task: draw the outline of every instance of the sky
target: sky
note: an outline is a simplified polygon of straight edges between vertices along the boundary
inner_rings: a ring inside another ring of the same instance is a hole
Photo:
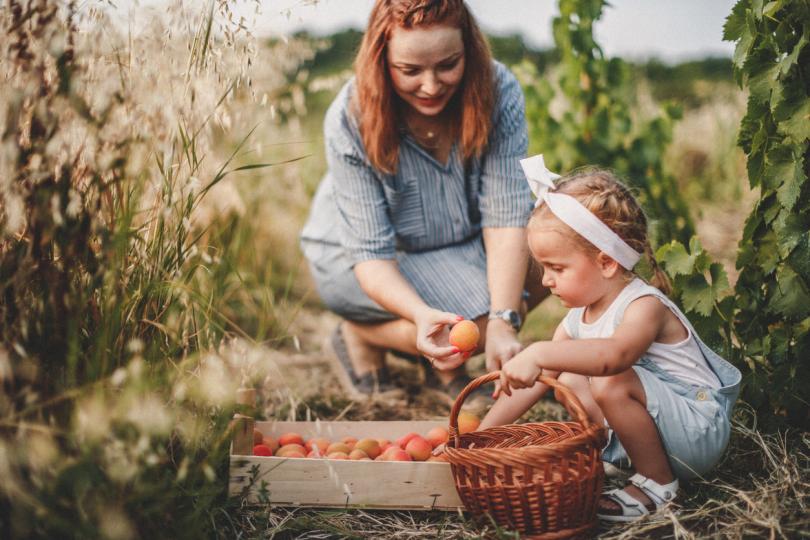
[[[731,0],[612,0],[595,28],[596,39],[607,55],[636,59],[657,58],[669,62],[712,56],[732,56],[734,44],[722,41],[722,27],[735,2]],[[262,13],[256,24],[259,34],[285,35],[304,28],[320,35],[349,27],[364,29],[374,0],[274,0],[270,2],[263,2]],[[521,33],[528,43],[539,48],[552,47],[551,21],[557,10],[557,2],[553,0],[467,0],[467,4],[485,32],[493,34]]]

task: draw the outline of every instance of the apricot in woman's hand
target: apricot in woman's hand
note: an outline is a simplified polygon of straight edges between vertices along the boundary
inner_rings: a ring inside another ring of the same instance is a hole
[[[450,344],[456,347],[462,352],[472,351],[476,348],[480,337],[480,333],[477,325],[472,320],[462,320],[454,325],[451,329],[449,335],[449,340]]]

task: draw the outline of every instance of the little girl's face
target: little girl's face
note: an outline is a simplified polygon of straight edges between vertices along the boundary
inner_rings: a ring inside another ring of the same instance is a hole
[[[606,281],[594,253],[587,251],[560,228],[541,223],[535,223],[529,228],[528,243],[532,255],[542,266],[544,270],[542,284],[550,289],[552,293],[557,296],[566,307],[579,307],[591,305],[599,299],[604,293]]]

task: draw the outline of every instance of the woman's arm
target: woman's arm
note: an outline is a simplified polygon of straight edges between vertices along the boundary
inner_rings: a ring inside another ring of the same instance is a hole
[[[513,423],[534,405],[548,390],[550,386],[536,381],[533,386],[513,391],[511,395],[501,394],[498,399],[481,422],[479,429],[485,429],[489,427]],[[557,327],[552,338],[552,342],[559,342],[572,343],[561,322]],[[559,371],[543,370],[544,375],[555,378],[559,375]]]
[[[509,394],[511,388],[519,389],[532,386],[540,372],[545,369],[569,372],[583,375],[600,377],[620,373],[628,369],[647,351],[658,335],[666,320],[668,308],[655,298],[650,296],[641,298],[631,303],[626,310],[622,321],[610,338],[579,339],[567,341],[563,344],[555,341],[534,343],[525,349],[504,367],[501,372],[501,382],[504,392]]]
[[[483,238],[487,255],[487,275],[490,297],[491,311],[510,309],[520,311],[521,296],[528,266],[528,252],[525,229],[510,227],[508,228],[483,228]],[[488,372],[496,371],[521,350],[521,345],[517,338],[517,331],[504,319],[494,319],[487,322],[485,343],[486,351],[486,368]]]
[[[492,311],[508,309],[516,310],[520,309],[521,295],[528,267],[528,259],[529,255],[525,228],[511,227],[503,228],[483,228],[483,238],[487,256],[487,273],[491,302]],[[508,323],[504,322],[506,327],[511,328]]]
[[[464,359],[455,347],[447,345],[442,346],[435,339],[446,327],[460,320],[460,316],[434,309],[427,305],[403,276],[394,260],[369,260],[356,263],[354,270],[361,287],[368,296],[390,312],[414,323],[417,328],[417,340],[416,347],[421,353],[438,360],[445,360],[455,365],[443,365],[438,362],[439,367],[451,369],[463,363]]]

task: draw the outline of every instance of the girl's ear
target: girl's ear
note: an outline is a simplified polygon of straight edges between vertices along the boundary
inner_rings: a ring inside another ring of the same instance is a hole
[[[600,251],[597,255],[596,262],[603,276],[604,277],[610,279],[620,271],[620,266],[617,261],[604,253]]]

